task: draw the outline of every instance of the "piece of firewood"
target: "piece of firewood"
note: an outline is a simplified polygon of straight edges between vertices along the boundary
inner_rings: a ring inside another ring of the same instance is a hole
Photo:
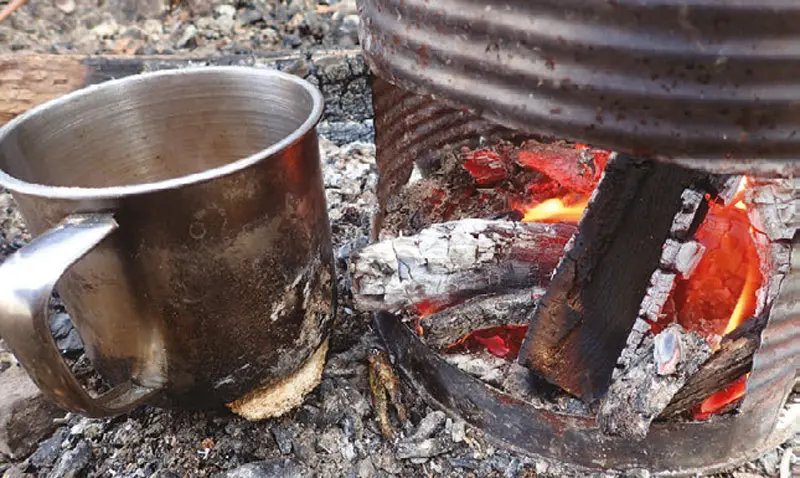
[[[453,344],[468,334],[478,329],[514,324],[524,324],[528,313],[533,310],[538,300],[544,293],[544,289],[538,288],[532,288],[497,294],[481,295],[428,316],[422,318],[419,323],[422,329],[425,342],[430,346],[436,349],[441,349]]]
[[[640,305],[639,315],[628,337],[612,374],[612,379],[616,379],[624,373],[632,360],[640,354],[639,350],[646,335],[650,333],[650,323],[655,323],[659,321],[666,305],[672,295],[678,275],[689,277],[706,250],[698,241],[680,241],[677,237],[686,237],[702,207],[706,205],[703,192],[688,189],[683,192],[681,210],[674,218],[670,233],[672,237],[666,240],[662,251],[658,269],[652,274],[646,294]]]
[[[519,357],[519,362],[550,382],[588,402],[604,395],[608,388],[614,367],[636,319],[651,276],[658,266],[666,238],[675,237],[671,232],[676,214],[681,212],[684,191],[700,182],[707,174],[669,164],[639,159],[620,154],[609,163],[580,224],[578,234],[559,265],[546,294],[530,318],[530,326]],[[689,223],[698,224],[700,217]]]
[[[260,67],[271,67],[303,77],[315,76],[325,95],[325,85],[334,84],[341,75],[336,71],[328,71],[342,68],[355,69],[354,65],[360,61],[360,52],[356,50],[319,51],[310,57],[303,53],[280,53],[257,55],[236,55],[204,57],[173,55],[99,56],[49,54],[0,55],[0,125],[33,107],[78,89],[112,79],[161,70],[206,66],[246,65]],[[326,100],[329,104],[337,101],[342,92],[342,88],[334,88],[330,95],[326,95]],[[332,64],[335,68],[328,68]]]
[[[614,380],[604,398],[597,415],[597,423],[603,433],[640,441],[646,437],[651,423],[671,401],[675,395],[696,373],[711,354],[711,349],[704,339],[695,333],[685,331],[679,324],[672,324],[656,336],[651,334],[645,337],[636,357],[632,359],[622,374]]]
[[[766,324],[766,318],[757,318],[745,321],[735,330],[723,338],[720,347],[708,361],[704,363],[700,370],[689,379],[681,390],[676,393],[670,402],[661,413],[659,418],[666,419],[688,412],[695,406],[714,394],[722,390],[735,380],[750,371],[754,354],[760,344],[761,334]]]
[[[399,237],[372,244],[351,254],[349,268],[354,302],[362,310],[396,309],[424,303],[442,307],[480,295],[526,287],[531,288],[547,284],[553,270],[564,251],[565,245],[577,230],[575,226],[567,224],[545,224],[476,219],[465,219],[432,225],[413,236]]]

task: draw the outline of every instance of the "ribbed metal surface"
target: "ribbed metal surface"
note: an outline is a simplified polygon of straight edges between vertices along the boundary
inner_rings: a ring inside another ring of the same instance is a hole
[[[361,47],[372,71],[401,88],[474,108],[497,123],[533,133],[551,135],[718,172],[800,175],[800,28],[800,3],[795,0],[617,0],[604,2],[584,0],[358,0],[361,21]]]
[[[780,291],[773,304],[768,324],[762,334],[761,346],[754,355],[752,371],[747,383],[746,393],[740,411],[746,413],[755,410],[762,412],[763,419],[758,425],[763,430],[768,430],[774,427],[784,403],[795,385],[800,367],[800,231],[797,231],[792,242],[791,268],[782,281]],[[800,423],[795,423],[795,430],[800,432]]]
[[[379,175],[377,194],[380,210],[375,222],[374,235],[380,230],[381,222],[388,201],[409,181],[415,162],[424,176],[437,169],[444,155],[461,146],[476,146],[481,139],[489,140],[502,138],[509,139],[517,134],[482,117],[473,111],[449,107],[429,97],[417,95],[398,88],[379,78],[374,78],[372,85],[375,129],[376,161]]]

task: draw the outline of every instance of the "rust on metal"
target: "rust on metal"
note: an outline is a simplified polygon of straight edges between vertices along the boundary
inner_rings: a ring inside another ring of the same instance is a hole
[[[795,386],[800,368],[800,230],[796,230],[792,242],[790,270],[782,280],[780,290],[772,305],[767,326],[761,335],[761,345],[754,355],[751,373],[747,380],[746,391],[740,410],[744,414],[757,409],[763,413],[764,419],[757,424],[759,431],[774,428],[781,415],[782,407]],[[774,413],[764,413],[770,410]],[[795,423],[795,430],[799,426]]]
[[[452,108],[434,99],[410,93],[376,77],[372,83],[375,128],[376,162],[379,175],[377,190],[379,209],[374,222],[373,238],[379,233],[388,203],[409,180],[416,163],[423,176],[437,169],[445,152],[463,146],[477,146],[481,140],[514,138],[516,133],[483,118],[475,112],[465,108]]]
[[[800,50],[794,47],[800,39],[800,3],[789,0],[745,0],[737,2],[709,2],[705,0],[618,0],[605,2],[582,0],[512,0],[479,2],[472,0],[359,0],[361,48],[372,72],[400,88],[457,106],[463,105],[504,126],[536,134],[551,135],[610,149],[721,173],[750,173],[791,176],[799,174],[800,128]]]

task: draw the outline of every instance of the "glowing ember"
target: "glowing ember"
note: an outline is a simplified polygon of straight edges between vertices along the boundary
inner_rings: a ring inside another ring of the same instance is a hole
[[[491,150],[487,150],[469,151],[464,154],[462,163],[464,167],[473,177],[478,185],[482,186],[486,186],[494,184],[505,179],[508,173],[505,158],[496,152]]]
[[[416,320],[415,329],[416,333],[420,336],[423,336],[424,330],[420,323],[422,319],[436,313],[445,308],[448,305],[431,300],[426,300],[414,305],[417,310],[418,316]]]
[[[515,209],[523,213],[522,222],[534,222],[547,223],[562,222],[575,223],[579,222],[588,203],[590,195],[596,187],[610,156],[609,151],[592,149],[582,144],[569,145],[562,143],[545,144],[534,142],[528,142],[517,152],[516,159],[522,166],[539,171],[547,177],[528,186],[529,203],[516,205]]]
[[[673,296],[678,322],[688,330],[698,331],[711,345],[717,345],[720,337],[732,331],[746,319],[754,314],[756,306],[756,291],[762,283],[757,250],[750,233],[750,224],[746,211],[733,207],[724,207],[712,203],[706,218],[697,231],[696,238],[706,247],[706,251],[691,277],[679,279]]]
[[[520,208],[524,215],[522,222],[536,222],[543,223],[566,222],[576,223],[580,221],[582,215],[588,204],[588,199],[578,199],[573,202],[565,202],[565,200],[560,198],[552,198],[544,201],[534,206],[526,208]]]
[[[583,193],[590,193],[594,190],[609,159],[610,152],[603,150],[591,149],[586,145],[581,144],[571,145],[564,143],[541,143],[534,141],[529,141],[516,152],[516,161],[525,168],[536,170],[559,183],[567,189]]]
[[[679,278],[673,296],[674,311],[666,321],[677,320],[685,329],[698,332],[714,347],[718,346],[721,337],[730,333],[746,320],[755,314],[756,304],[756,293],[762,282],[758,252],[751,234],[752,229],[744,202],[747,183],[746,179],[741,182],[735,197],[728,206],[710,203],[708,212],[695,237],[706,248],[706,252],[690,278]],[[694,419],[704,420],[734,403],[745,394],[746,375],[704,401],[695,411]]]
[[[527,325],[506,325],[476,330],[465,336],[448,348],[448,352],[454,352],[462,350],[469,350],[473,351],[484,348],[491,354],[501,358],[513,358],[518,355],[528,327]]]
[[[724,389],[708,398],[698,406],[694,413],[695,420],[706,420],[717,412],[734,403],[743,397],[746,391],[746,381],[749,375],[749,373],[741,377]]]

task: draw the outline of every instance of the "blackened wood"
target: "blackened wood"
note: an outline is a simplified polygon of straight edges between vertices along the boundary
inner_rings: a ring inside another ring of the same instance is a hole
[[[502,292],[525,287],[542,287],[546,285],[567,243],[577,230],[574,225],[525,223],[476,219],[463,219],[458,221],[435,224],[414,235],[393,238],[369,245],[351,254],[348,266],[354,302],[360,310],[391,310],[424,303],[437,309],[463,301],[478,295]]]
[[[760,344],[761,334],[766,324],[766,318],[759,318],[743,322],[737,329],[723,338],[719,349],[685,385],[673,398],[667,407],[661,412],[660,418],[667,419],[689,411],[695,406],[714,394],[722,390],[751,369],[754,354]]]
[[[478,296],[421,319],[420,326],[423,331],[423,338],[428,345],[438,349],[451,345],[474,330],[512,324],[524,324],[528,315],[535,307],[537,300],[544,294],[544,289],[536,290],[527,289],[513,292]]]
[[[663,246],[670,233],[674,217],[682,207],[682,193],[706,176],[702,172],[622,155],[610,162],[581,223],[574,243],[561,262],[546,294],[530,318],[530,326],[519,357],[519,362],[566,391],[588,401],[601,397],[607,390],[615,364],[635,321],[650,278],[658,266]]]

